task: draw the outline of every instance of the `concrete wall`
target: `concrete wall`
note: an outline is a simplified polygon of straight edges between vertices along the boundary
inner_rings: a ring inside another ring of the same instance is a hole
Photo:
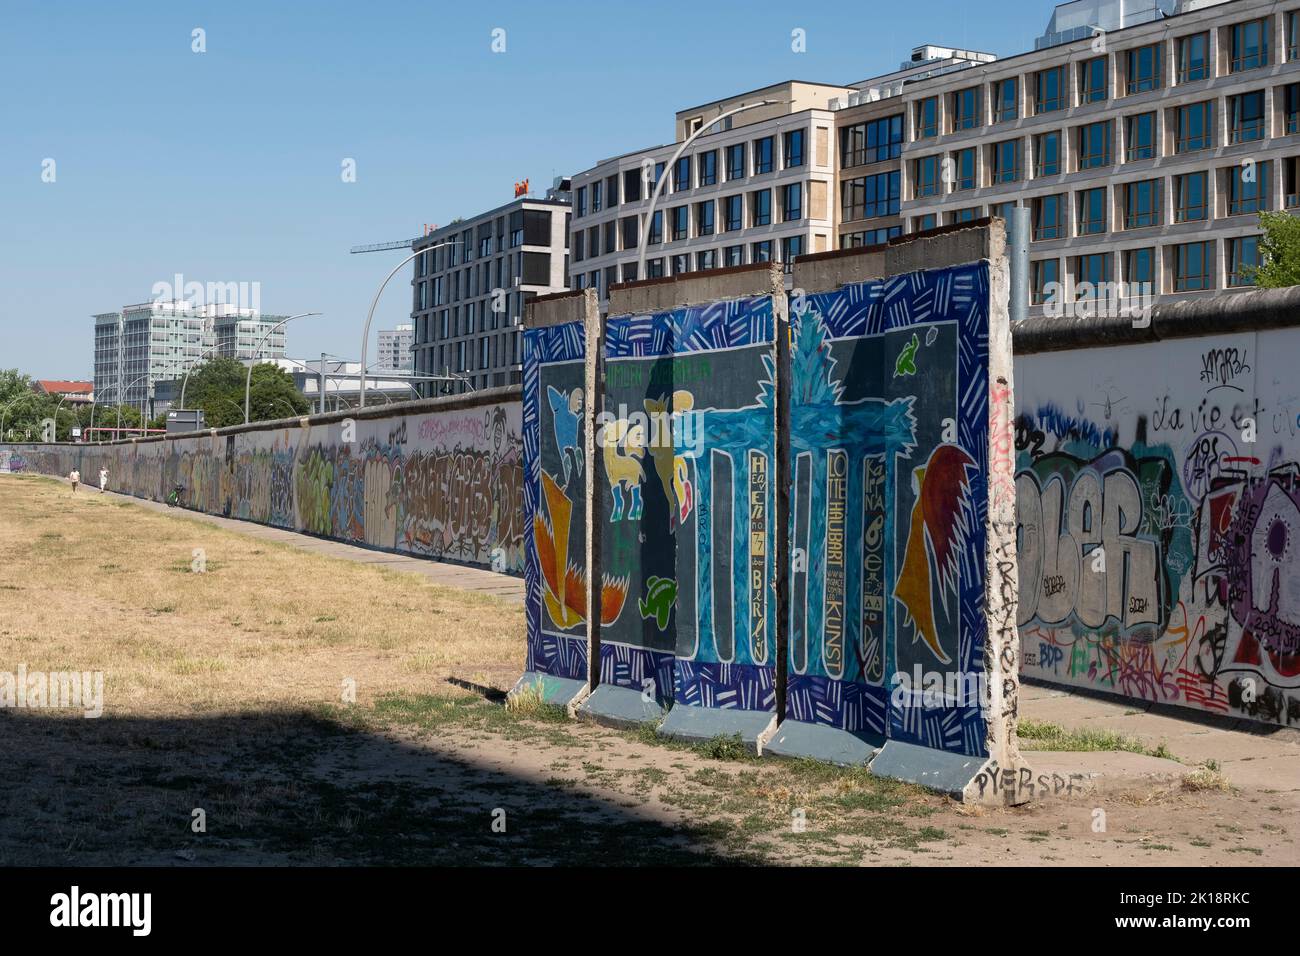
[[[591,291],[537,301],[526,320],[524,402],[528,550],[529,670],[517,689],[534,686],[578,712],[619,724],[661,720],[662,734],[698,739],[734,733],[763,751],[877,765],[882,772],[988,801],[1025,800],[1013,734],[1018,682],[1011,358],[1004,228],[996,221],[874,252],[816,257],[798,264],[789,296],[779,266],[755,266],[613,287],[608,320],[599,319]]]
[[[1300,289],[1248,292],[1223,300],[1161,306],[1147,329],[1120,323],[1033,320],[1017,331],[1017,360],[1016,478],[1021,578],[1019,616],[1025,675],[1155,702],[1285,725],[1300,724],[1300,391],[1295,372],[1300,356],[1300,329],[1276,326],[1295,324]]]
[[[434,399],[357,411],[169,437],[98,445],[11,445],[0,448],[0,469],[66,476],[75,466],[89,486],[97,483],[100,467],[108,468],[110,489],[160,501],[177,484],[185,486],[184,507],[380,548],[518,572],[523,568],[523,468],[519,392],[500,389],[447,399]]]

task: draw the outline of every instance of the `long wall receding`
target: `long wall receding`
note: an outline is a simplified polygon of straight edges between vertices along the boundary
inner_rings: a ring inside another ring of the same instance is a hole
[[[1019,624],[1024,675],[1224,715],[1286,725],[1300,724],[1300,379],[1300,328],[1267,327],[1268,321],[1291,323],[1300,299],[1300,289],[1251,292],[1186,309],[1159,309],[1151,332],[1062,323],[1054,351],[1029,353],[1028,348],[1048,344],[1047,325],[1033,320],[1016,333],[1017,495],[1020,575]]]
[[[182,506],[372,547],[490,567],[502,572],[523,572],[521,404],[518,389],[502,388],[449,399],[433,399],[369,409],[174,436],[97,445],[71,444],[0,445],[0,471],[26,471],[65,477],[76,467],[87,484],[96,484],[101,467],[109,469],[109,489],[160,501],[177,485],[183,486]]]

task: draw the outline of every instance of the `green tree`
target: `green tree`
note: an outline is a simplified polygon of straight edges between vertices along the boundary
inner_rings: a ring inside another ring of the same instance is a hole
[[[1243,267],[1243,275],[1248,278],[1253,277],[1256,286],[1262,288],[1280,288],[1300,284],[1300,219],[1284,211],[1260,213],[1259,219],[1263,234],[1260,239],[1259,246],[1261,265],[1257,267]]]
[[[191,371],[186,391],[186,403],[189,407],[202,409],[208,427],[222,427],[243,423],[245,388],[248,372],[245,365],[232,358],[214,358],[197,366]],[[251,421],[261,421],[307,414],[309,402],[295,386],[291,375],[273,363],[259,363],[252,368],[249,406]]]

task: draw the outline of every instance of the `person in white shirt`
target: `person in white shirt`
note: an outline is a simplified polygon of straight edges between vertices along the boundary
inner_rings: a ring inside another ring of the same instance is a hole
[[[74,468],[69,475],[73,495],[76,491],[81,478],[79,471]]]
[[[101,468],[99,475],[99,482],[101,493],[105,492],[109,474],[107,468]]]

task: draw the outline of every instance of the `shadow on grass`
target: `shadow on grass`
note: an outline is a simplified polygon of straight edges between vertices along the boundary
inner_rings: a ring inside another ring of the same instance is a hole
[[[0,865],[254,865],[682,865],[759,863],[758,857],[713,849],[720,835],[707,826],[670,826],[637,811],[558,784],[484,766],[465,756],[439,752],[436,741],[417,747],[386,737],[358,707],[349,711],[289,711],[172,719],[55,717],[50,712],[0,711]],[[496,706],[474,699],[402,721],[408,726],[485,729],[505,719],[523,734],[534,732]],[[207,832],[192,832],[197,810],[202,810]]]

